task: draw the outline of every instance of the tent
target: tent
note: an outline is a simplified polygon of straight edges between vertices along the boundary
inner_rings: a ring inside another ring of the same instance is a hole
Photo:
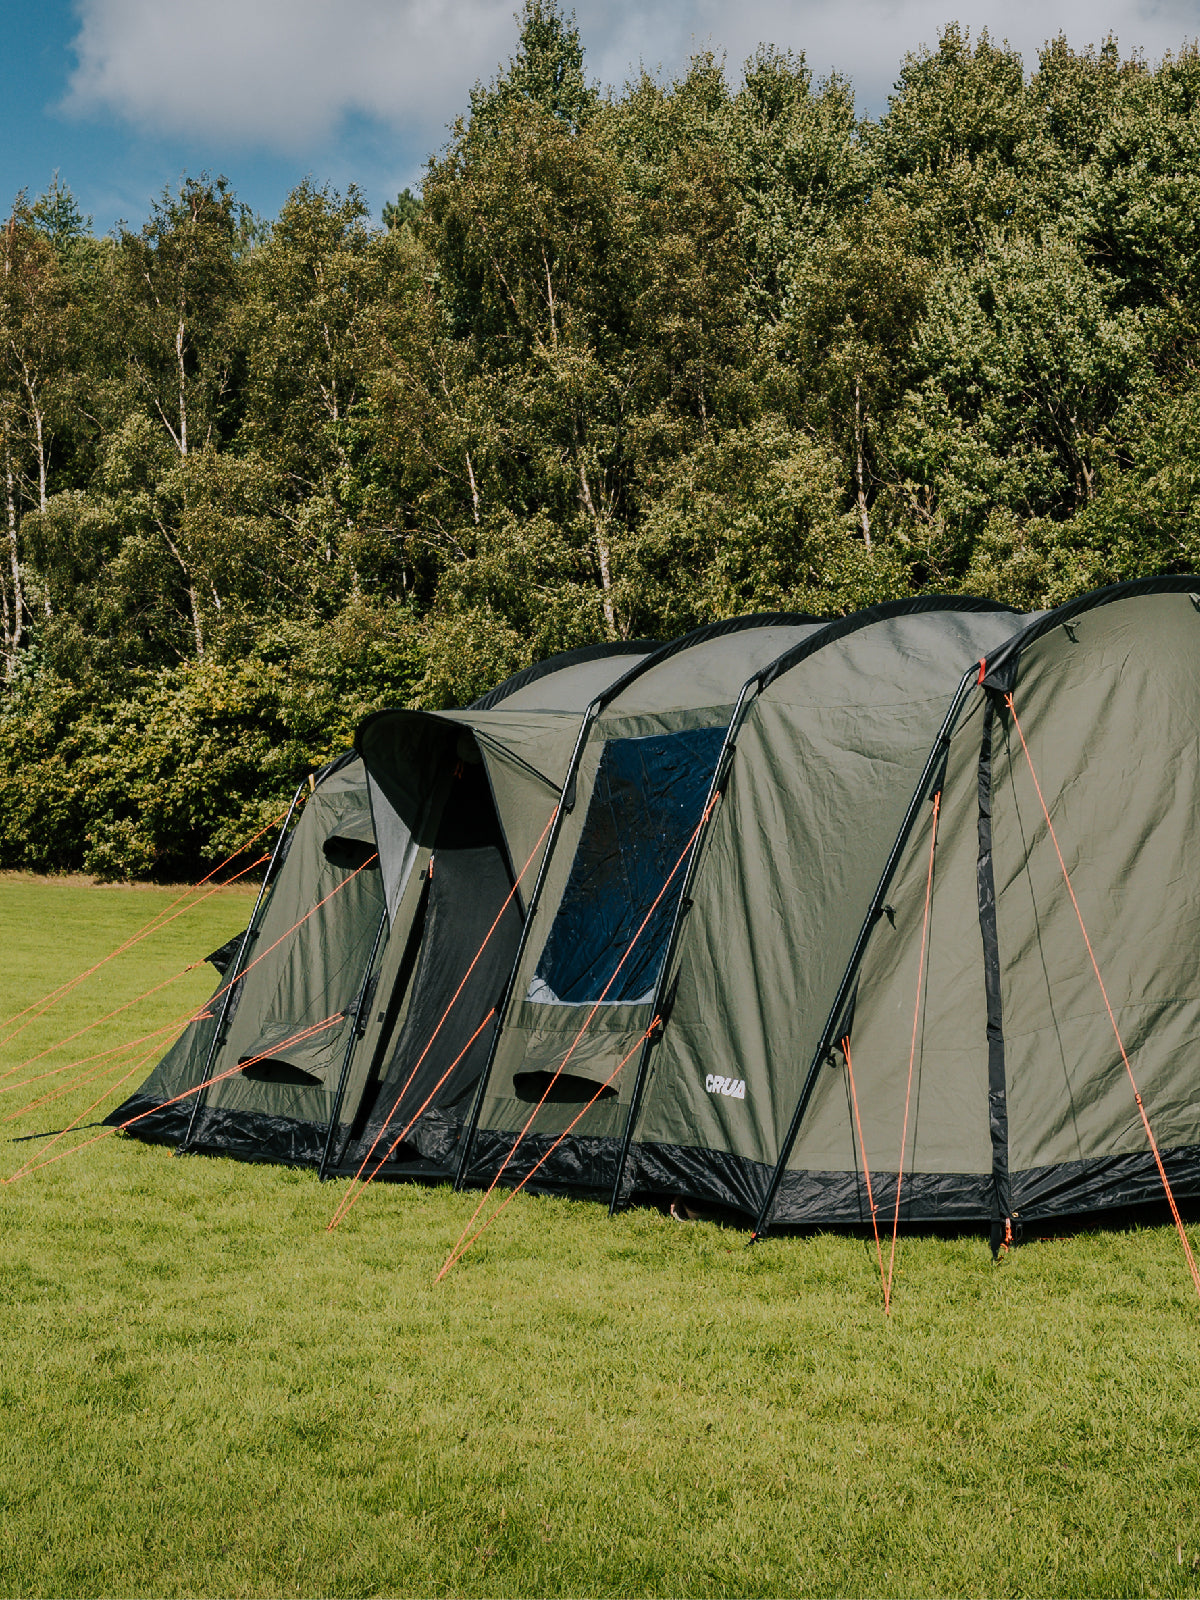
[[[484,769],[472,754],[426,741],[422,823],[394,856],[395,828],[378,840],[365,763],[351,751],[330,765],[301,788],[282,830],[248,928],[211,957],[222,979],[204,1017],[191,1024],[142,1086],[105,1120],[114,1125],[138,1118],[130,1130],[140,1138],[256,1160],[335,1167],[358,1123],[369,1118],[387,1060],[438,997],[438,983],[460,972],[460,955],[472,955],[475,922],[487,907],[507,895],[511,881]],[[577,730],[582,710],[598,689],[644,658],[650,642],[594,646],[558,656],[514,676],[478,701],[472,715],[501,724],[511,714],[527,732],[536,715]],[[444,915],[445,893],[466,867],[469,889],[458,921]],[[503,796],[513,836],[521,837],[524,790],[511,784]],[[493,955],[503,963],[503,942],[497,939]]]
[[[1028,1222],[1156,1199],[1167,1175],[1178,1196],[1200,1195],[1200,1105],[1189,1066],[1200,1041],[1199,912],[1186,865],[1200,793],[1200,704],[1192,658],[1200,626],[1200,580],[1189,576],[1121,585],[1027,618],[988,602],[936,596],[891,603],[833,621],[784,616],[732,619],[646,653],[595,658],[556,699],[553,664],[504,697],[455,713],[386,712],[366,721],[355,741],[381,864],[372,881],[383,938],[344,1017],[349,1045],[335,1083],[327,1060],[312,1128],[325,1135],[331,1171],[387,1156],[382,1175],[514,1183],[628,1203],[634,1196],[716,1204],[769,1227],[868,1223],[882,1211],[904,1223],[990,1224],[997,1244]]]
[[[806,1008],[810,1023],[786,1038],[799,1066],[798,1092],[765,1189],[765,1164],[746,1199],[760,1230],[784,1224],[870,1222],[868,1192],[887,1218],[905,1223],[966,1222],[991,1226],[994,1247],[1032,1224],[1162,1200],[1163,1184],[1150,1134],[1177,1200],[1200,1194],[1200,903],[1190,865],[1200,808],[1200,579],[1189,576],[1116,585],[1041,616],[991,650],[955,698],[944,732],[913,791],[913,825],[871,856],[876,885],[843,911],[836,882],[815,883],[805,893],[801,916],[842,932]],[[724,1147],[736,1148],[743,1105],[720,1100]],[[663,1115],[651,1110],[642,1138]]]
[[[538,1188],[602,1195],[618,1203],[635,1194],[712,1201],[755,1217],[762,1207],[828,1007],[827,992],[847,966],[859,926],[964,670],[1011,637],[1022,619],[991,602],[929,596],[886,604],[831,622],[758,627],[753,619],[699,631],[650,657],[605,696],[575,765],[578,804],[563,824],[527,933],[459,1175],[469,1185],[533,1176]]]

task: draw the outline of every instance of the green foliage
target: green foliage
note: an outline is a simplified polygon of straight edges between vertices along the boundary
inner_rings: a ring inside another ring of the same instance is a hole
[[[222,661],[209,656],[163,671],[130,688],[121,699],[90,698],[50,673],[37,674],[11,692],[0,715],[0,866],[56,871],[82,869],[101,878],[156,877],[174,881],[192,875],[196,862],[224,858],[284,807],[300,778],[349,746],[358,721],[380,702],[404,702],[415,694],[420,672],[411,625],[403,615],[358,608],[319,629],[292,624],[258,640],[245,658]]]
[[[474,91],[445,148],[372,227],[362,195],[301,183],[269,224],[247,214],[223,178],[190,178],[158,199],[143,227],[96,240],[64,184],[15,205],[0,239],[0,860],[155,875],[193,872],[352,731],[354,716],[393,697],[434,707],[463,702],[536,658],[608,637],[660,636],[754,607],[836,612],[921,589],[973,590],[1038,608],[1112,579],[1197,564],[1200,54],[1190,45],[1157,65],[1053,38],[1027,75],[1015,51],[954,25],[904,60],[885,116],[860,122],[847,78],[814,82],[803,57],[762,45],[734,83],[710,53],[670,80],[644,73],[617,91],[590,82],[578,24],[552,0],[524,0],[509,63]]]
[[[395,202],[385,203],[382,209],[382,219],[385,227],[390,231],[398,231],[407,227],[416,235],[419,231],[420,220],[423,212],[423,203],[420,197],[413,194],[410,188],[406,186],[399,194]]]

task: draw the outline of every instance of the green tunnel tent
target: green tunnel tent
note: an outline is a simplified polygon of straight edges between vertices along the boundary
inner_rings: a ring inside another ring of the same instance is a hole
[[[780,628],[705,629],[650,658],[613,693],[593,722],[575,776],[579,802],[561,831],[530,926],[461,1173],[465,1183],[487,1183],[507,1158],[506,1183],[536,1170],[535,1188],[613,1196],[690,1197],[756,1216],[766,1194],[827,1008],[825,988],[846,966],[860,922],[958,682],[969,665],[1013,635],[1023,619],[992,602],[927,596],[881,605],[839,620]],[[698,837],[690,879],[686,862],[640,934],[636,933],[696,828],[714,789],[723,795]],[[663,1018],[661,1032],[645,1037],[655,1016]]]
[[[206,1017],[190,1026],[138,1091],[105,1120],[116,1125],[138,1117],[129,1132],[144,1139],[253,1160],[315,1165],[344,1151],[356,1121],[368,1117],[378,1085],[376,1061],[385,1057],[392,1030],[403,1025],[406,995],[396,989],[411,981],[423,955],[424,918],[413,909],[400,940],[388,911],[378,843],[364,762],[351,751],[321,771],[291,831],[285,825],[259,906],[248,930],[213,955],[223,975]],[[588,647],[551,658],[500,684],[478,703],[493,720],[510,699],[519,710],[542,701],[552,708],[588,703],[597,685],[620,675],[654,647],[648,641]],[[471,764],[454,759],[426,821],[429,838],[451,862],[462,847],[461,828],[479,779]],[[452,966],[458,954],[438,944],[440,966]],[[220,1079],[198,1095],[178,1096],[211,1079]],[[427,866],[428,850],[413,877]],[[306,1040],[296,1036],[319,1026]]]
[[[1200,902],[1192,866],[1200,793],[1200,581],[1190,576],[1116,585],[1039,617],[1009,641],[987,652],[982,681],[965,686],[944,748],[915,792],[917,818],[879,895],[886,914],[870,918],[871,895],[857,892],[856,912],[868,930],[861,959],[827,968],[812,1010],[831,1025],[796,1039],[806,1072],[773,1184],[760,1207],[759,1227],[868,1222],[867,1171],[876,1205],[891,1223],[908,1100],[899,1216],[902,1223],[968,1222],[991,1226],[994,1246],[1013,1228],[1162,1200],[1163,1188],[1122,1057],[1118,1032],[1176,1197],[1200,1196]],[[821,885],[807,909],[816,920],[833,916],[836,885]],[[741,1107],[722,1104],[733,1145]],[[935,843],[932,797],[939,795]]]

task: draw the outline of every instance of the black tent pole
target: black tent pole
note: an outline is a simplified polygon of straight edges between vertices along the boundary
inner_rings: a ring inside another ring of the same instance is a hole
[[[504,1024],[528,941],[537,908],[564,816],[574,808],[576,776],[590,730],[604,703],[604,697],[598,697],[586,709],[567,770],[553,822],[527,908],[515,957],[496,1016],[490,1047],[465,1132],[454,1184],[455,1191],[460,1191],[463,1185],[486,1091],[494,1065]]]
[[[864,919],[813,1058],[751,1236],[752,1242],[764,1236],[782,1179],[822,1065],[832,1046],[874,926],[883,912],[884,899],[932,783],[947,755],[951,736],[970,689],[978,680],[978,663],[965,672],[928,757]]]
[[[255,933],[255,924],[293,818],[309,780],[303,780],[294,795],[266,869],[252,913],[230,970],[235,974],[226,988],[218,1021],[199,1081],[201,1085],[206,1085],[217,1052],[224,1040],[223,1036],[235,989],[242,975],[243,962]],[[176,1149],[176,1154],[185,1153],[192,1139],[197,1118],[206,1097],[206,1088],[201,1088],[195,1097],[184,1137]]]
[[[659,1017],[668,976],[675,953],[690,890],[693,884],[706,826],[695,839],[675,908],[664,958],[658,971],[650,1017]],[[651,1050],[657,1038],[648,1034],[642,1043],[609,1206],[609,1216],[614,1215],[619,1205],[621,1188],[643,1092]],[[728,725],[706,797],[702,819],[726,781],[749,692],[759,682],[759,674],[743,685]]]
[[[375,936],[358,994],[352,1010],[353,1023],[346,1045],[318,1172],[319,1181],[325,1181],[333,1141],[347,1085],[352,1060],[357,1043],[366,1031],[363,1013],[373,970],[388,920],[385,888],[385,905]]]

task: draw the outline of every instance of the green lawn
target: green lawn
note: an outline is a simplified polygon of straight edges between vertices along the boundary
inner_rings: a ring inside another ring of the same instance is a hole
[[[333,1235],[324,1230],[342,1189],[303,1173],[190,1157],[114,1136],[0,1191],[0,1590],[19,1595],[355,1595],[1192,1594],[1200,1590],[1199,1309],[1172,1230],[1098,1233],[1025,1246],[995,1268],[984,1240],[902,1239],[892,1318],[884,1321],[873,1248],[845,1238],[770,1240],[750,1250],[742,1233],[638,1212],[609,1221],[601,1207],[521,1197],[440,1286],[433,1278],[475,1204],[474,1195],[374,1186]],[[0,1016],[9,1016],[135,930],[173,895],[0,876]],[[64,1033],[177,971],[243,925],[250,901],[230,890],[112,963],[50,1015]],[[205,997],[212,971],[195,971],[40,1069],[147,1031]],[[98,1086],[0,1129],[0,1172],[13,1172],[37,1144],[7,1142],[13,1133],[54,1129],[96,1097]],[[0,1054],[0,1073],[54,1040],[48,1017]]]

